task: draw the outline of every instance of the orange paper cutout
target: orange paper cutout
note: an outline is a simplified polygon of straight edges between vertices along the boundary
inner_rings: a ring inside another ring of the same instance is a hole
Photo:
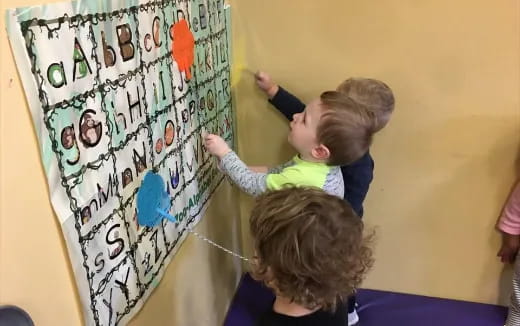
[[[186,20],[183,19],[176,23],[172,27],[173,31],[172,56],[177,63],[180,71],[184,71],[188,80],[192,77],[190,70],[190,66],[194,63],[194,48],[195,42],[194,37],[192,33],[189,28]]]

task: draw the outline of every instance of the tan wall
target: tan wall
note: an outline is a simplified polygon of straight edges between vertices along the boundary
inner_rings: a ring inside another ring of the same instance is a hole
[[[74,280],[61,230],[52,210],[31,119],[9,45],[5,30],[4,13],[6,8],[34,5],[54,2],[41,0],[1,0],[0,5],[0,304],[13,304],[21,306],[30,313],[36,325],[82,325],[82,316]],[[199,240],[189,236],[168,268],[160,285],[154,292],[141,312],[130,324],[135,325],[221,325],[237,284],[241,267],[239,262]],[[238,209],[235,204],[237,194],[227,185],[223,185],[217,192],[207,213],[197,230],[231,248],[240,248]]]
[[[374,77],[386,81],[394,90],[397,102],[396,111],[389,126],[377,136],[372,152],[376,162],[375,178],[366,201],[366,222],[379,230],[375,267],[365,283],[365,287],[492,303],[505,301],[509,284],[509,271],[502,275],[502,266],[495,257],[500,239],[493,229],[497,216],[519,170],[515,166],[520,147],[520,72],[519,1],[450,0],[430,1],[405,0],[351,1],[265,0],[233,2],[235,41],[241,41],[248,68],[266,70],[282,84],[306,101],[350,76]],[[242,155],[249,164],[277,164],[290,157],[293,153],[286,143],[287,124],[267,103],[261,93],[255,90],[252,78],[244,74],[237,88],[239,143]],[[252,200],[246,199],[242,208],[244,222]],[[244,244],[249,240],[248,231],[244,228]]]

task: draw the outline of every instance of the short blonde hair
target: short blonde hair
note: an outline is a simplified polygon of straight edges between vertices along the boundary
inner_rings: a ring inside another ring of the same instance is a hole
[[[334,310],[338,301],[350,295],[360,284],[373,262],[370,244],[373,235],[365,236],[363,223],[347,202],[336,196],[330,195],[318,188],[304,187],[289,187],[279,190],[265,193],[258,197],[251,214],[250,227],[256,252],[256,260],[252,267],[252,276],[274,289],[277,294],[309,309],[313,309],[319,306],[326,310]]]
[[[374,132],[381,130],[388,122],[394,109],[395,101],[392,90],[383,82],[375,79],[365,78],[349,78],[343,82],[337,87],[337,91],[345,94],[374,114],[375,120],[376,118]]]
[[[375,121],[374,114],[345,94],[337,91],[326,91],[320,95],[322,107],[324,111],[318,125],[317,135],[318,142],[329,149],[330,155],[327,164],[336,166],[349,164],[361,158],[368,150],[372,142],[372,137],[375,130]]]

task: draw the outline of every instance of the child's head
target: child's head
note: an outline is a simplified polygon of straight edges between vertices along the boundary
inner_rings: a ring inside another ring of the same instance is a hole
[[[291,130],[288,137],[289,143],[305,158],[325,162],[330,165],[345,165],[353,162],[361,157],[368,151],[375,128],[375,120],[373,114],[365,109],[358,103],[344,93],[336,91],[328,91],[321,94],[320,98],[310,102],[302,113],[295,114],[290,125]]]
[[[258,197],[251,215],[250,227],[255,246],[257,260],[253,266],[253,277],[263,281],[279,295],[309,309],[320,307],[327,309],[334,309],[338,299],[350,295],[359,284],[372,264],[371,251],[367,244],[369,239],[364,237],[362,221],[345,201],[335,196],[330,195],[318,188],[293,187],[266,193]]]
[[[384,83],[378,80],[367,78],[349,78],[343,82],[338,86],[337,91],[345,94],[374,114],[376,119],[375,126],[375,132],[381,130],[388,122],[394,109],[395,100],[391,89]]]

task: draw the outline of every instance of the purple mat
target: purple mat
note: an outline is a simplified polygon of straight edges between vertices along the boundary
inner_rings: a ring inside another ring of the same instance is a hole
[[[357,297],[360,305],[358,312],[363,326],[494,326],[503,326],[506,317],[507,308],[500,306],[428,297],[373,290],[359,290]],[[229,310],[224,326],[253,326],[255,321],[262,312],[270,308],[274,298],[271,291],[258,282],[254,281],[247,273],[243,278]]]

